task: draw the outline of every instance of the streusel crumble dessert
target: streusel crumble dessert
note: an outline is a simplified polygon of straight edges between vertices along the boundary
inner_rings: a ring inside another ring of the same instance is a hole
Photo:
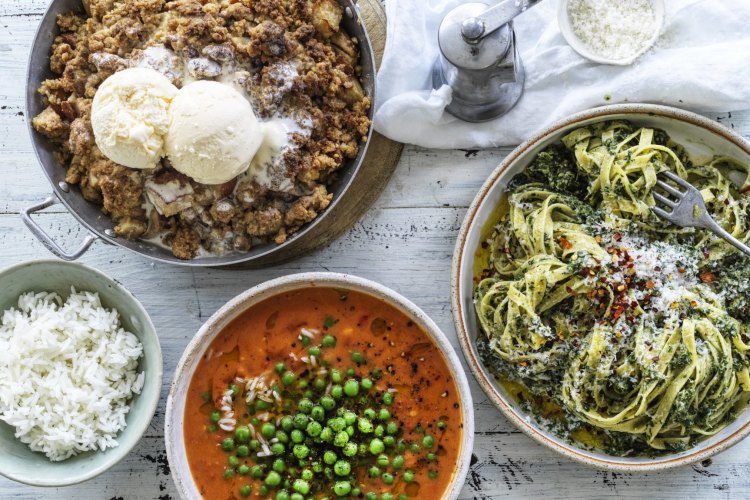
[[[45,81],[39,90],[48,107],[32,120],[34,128],[57,144],[58,161],[67,168],[66,182],[79,186],[83,196],[116,222],[115,233],[121,237],[159,242],[183,260],[206,254],[220,255],[234,251],[248,251],[253,245],[269,242],[281,243],[325,209],[333,198],[327,189],[346,160],[355,158],[370,129],[368,114],[371,104],[360,83],[358,40],[341,29],[342,9],[335,0],[91,0],[86,3],[87,15],[72,13],[58,16],[59,34],[53,43],[50,65],[57,78]],[[165,75],[178,89],[197,80],[215,80],[241,91],[251,104],[259,119],[276,127],[275,140],[261,147],[246,173],[222,185],[203,185],[173,169],[165,158],[154,169],[129,169],[110,160],[96,147],[91,122],[92,101],[100,84],[115,72],[134,67],[151,68]]]

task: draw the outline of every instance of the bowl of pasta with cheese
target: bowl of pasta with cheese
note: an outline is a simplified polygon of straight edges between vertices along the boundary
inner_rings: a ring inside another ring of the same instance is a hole
[[[722,125],[694,113],[657,105],[629,104],[597,108],[574,115],[541,132],[509,154],[481,188],[462,225],[454,255],[452,277],[454,319],[462,349],[475,376],[494,404],[517,426],[535,440],[572,459],[601,468],[623,471],[658,470],[702,460],[741,441],[750,431],[750,258],[706,230],[676,227],[652,214],[656,181],[663,172],[673,172],[698,187],[712,217],[739,240],[750,241],[750,143]]]

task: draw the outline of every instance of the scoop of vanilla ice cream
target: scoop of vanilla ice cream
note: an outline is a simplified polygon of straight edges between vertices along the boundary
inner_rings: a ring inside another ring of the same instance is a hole
[[[170,125],[166,140],[166,154],[175,169],[200,183],[213,185],[226,183],[247,170],[264,137],[263,126],[257,119],[249,102],[236,90],[229,86],[213,81],[197,81],[184,86],[170,104]]]
[[[146,68],[130,68],[113,74],[102,83],[94,96],[91,112],[91,122],[97,146],[105,156],[117,163],[134,169],[147,169],[154,168],[165,153],[164,148],[165,136],[169,127],[169,105],[179,90],[164,76],[155,70]]]

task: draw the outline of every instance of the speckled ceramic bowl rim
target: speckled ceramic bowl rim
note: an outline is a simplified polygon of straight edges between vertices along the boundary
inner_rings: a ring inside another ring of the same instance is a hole
[[[693,452],[677,457],[667,455],[642,463],[626,463],[613,456],[602,458],[592,456],[582,449],[550,439],[550,435],[524,419],[523,414],[517,413],[512,406],[494,386],[480,360],[472,350],[470,333],[464,321],[461,300],[461,265],[465,253],[475,251],[466,247],[467,238],[476,217],[492,189],[508,169],[546,139],[564,129],[586,120],[599,118],[603,120],[613,115],[641,115],[660,116],[685,122],[698,126],[722,137],[750,155],[750,142],[723,126],[707,118],[691,112],[671,107],[649,104],[619,104],[595,108],[575,114],[552,125],[538,133],[512,151],[492,173],[481,188],[470,206],[460,229],[453,256],[451,275],[451,297],[454,323],[464,356],[476,380],[492,402],[506,417],[522,431],[537,442],[569,458],[587,465],[613,471],[634,472],[657,471],[698,462],[725,450],[739,442],[750,434],[750,415],[746,412],[743,417],[748,420],[741,427],[724,439],[708,447],[696,446]]]
[[[187,464],[186,457],[176,457],[175,444],[172,439],[173,423],[176,412],[183,412],[184,408],[175,407],[174,400],[178,391],[186,391],[192,378],[188,365],[193,362],[196,356],[200,356],[213,338],[222,331],[225,325],[258,302],[289,291],[311,287],[331,287],[360,292],[382,300],[401,311],[417,323],[441,351],[457,385],[463,420],[463,432],[461,449],[453,476],[443,499],[457,499],[469,469],[474,438],[474,412],[469,383],[458,356],[446,336],[432,319],[411,301],[398,293],[374,281],[346,274],[326,272],[312,272],[295,274],[267,281],[249,289],[232,299],[211,316],[198,331],[186,348],[177,366],[167,400],[165,424],[165,436],[167,453],[174,481],[181,499],[190,499],[188,486],[194,485],[191,475],[183,476],[180,467],[174,467],[178,459]],[[177,429],[181,437],[183,430]]]
[[[569,18],[568,11],[570,0],[560,0],[558,6],[557,18],[559,27],[562,34],[569,46],[581,56],[591,61],[596,63],[620,66],[626,66],[631,64],[642,55],[654,46],[661,35],[664,28],[665,17],[665,7],[664,0],[651,0],[653,7],[656,20],[657,28],[646,44],[634,54],[628,57],[621,59],[612,59],[597,54],[586,46],[584,42],[573,32],[573,28]]]
[[[146,407],[140,411],[148,413],[149,417],[136,425],[127,424],[131,428],[135,428],[138,437],[126,445],[119,444],[116,448],[108,450],[111,455],[108,461],[81,474],[68,477],[59,481],[31,481],[0,471],[1,475],[18,482],[32,486],[53,487],[69,486],[81,483],[91,479],[103,473],[121,461],[141,440],[152,420],[160,399],[160,391],[156,391]],[[157,350],[159,360],[163,359],[159,338],[150,316],[141,303],[128,289],[106,274],[94,268],[78,263],[52,259],[39,259],[16,264],[0,270],[0,283],[6,274],[41,264],[65,267],[77,267],[103,278],[126,297],[139,311],[142,315],[139,319],[145,322],[145,330],[152,332],[155,343],[153,348]],[[149,370],[146,376],[150,378],[158,378],[157,386],[161,387],[163,372],[163,364],[159,363],[158,367]],[[97,292],[97,290],[91,289],[90,291]]]

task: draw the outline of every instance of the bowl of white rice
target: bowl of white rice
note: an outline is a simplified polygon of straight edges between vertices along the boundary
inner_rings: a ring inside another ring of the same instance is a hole
[[[138,443],[152,420],[160,395],[163,368],[160,344],[154,327],[145,309],[129,291],[99,271],[79,264],[52,260],[23,263],[0,271],[0,450],[0,474],[23,483],[40,486],[64,486],[88,480],[115,465]]]

